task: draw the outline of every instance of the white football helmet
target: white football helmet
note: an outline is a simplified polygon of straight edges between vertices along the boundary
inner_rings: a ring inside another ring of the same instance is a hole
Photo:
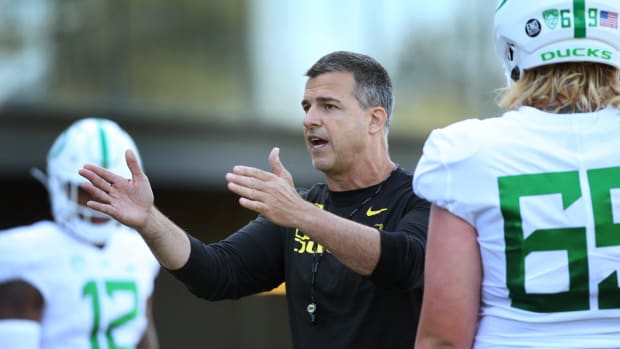
[[[540,0],[534,1],[512,0],[498,0],[496,10],[494,27],[496,51],[504,63],[505,72],[509,82],[518,80],[524,70],[544,65],[568,62],[592,62],[605,64],[620,68],[620,35],[619,26],[620,0]]]
[[[97,245],[104,245],[111,231],[120,224],[108,216],[84,206],[78,204],[78,189],[81,184],[87,181],[77,172],[87,163],[98,165],[126,178],[131,178],[131,174],[125,162],[125,151],[131,149],[140,161],[139,153],[135,144],[131,137],[113,121],[105,119],[93,118],[86,118],[75,122],[57,137],[50,150],[47,157],[47,188],[49,193],[53,216],[56,222],[80,238]]]

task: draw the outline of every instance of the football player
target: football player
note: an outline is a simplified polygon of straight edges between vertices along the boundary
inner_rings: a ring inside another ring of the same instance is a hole
[[[500,101],[500,106],[507,110],[501,117],[465,120],[432,132],[427,140],[413,179],[414,192],[432,202],[425,269],[425,290],[416,348],[618,348],[620,344],[620,111],[620,32],[618,28],[619,0],[501,0],[497,3],[494,28],[497,52],[504,63],[509,83]]]
[[[107,216],[86,207],[85,203],[91,196],[79,187],[85,181],[77,172],[86,163],[97,163],[120,175],[129,176],[130,172],[125,163],[124,153],[127,148],[138,154],[135,144],[128,134],[114,122],[106,119],[86,118],[75,122],[57,137],[47,156],[47,175],[37,172],[48,190],[54,221],[40,221],[28,226],[17,227],[0,232],[0,348],[31,349],[158,348],[158,342],[151,314],[151,300],[155,278],[161,268],[139,234]]]

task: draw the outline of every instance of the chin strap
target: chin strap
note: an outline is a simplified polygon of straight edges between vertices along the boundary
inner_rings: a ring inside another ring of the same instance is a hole
[[[33,320],[19,319],[0,319],[0,348],[23,349],[36,349],[40,348],[41,326],[39,322]]]

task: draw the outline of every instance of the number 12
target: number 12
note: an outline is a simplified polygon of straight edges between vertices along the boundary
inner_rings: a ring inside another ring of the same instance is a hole
[[[133,306],[129,311],[113,320],[109,324],[105,332],[108,349],[128,349],[128,347],[121,347],[116,344],[112,335],[114,329],[122,326],[128,322],[136,318],[138,313],[137,309],[138,303],[137,287],[135,282],[131,281],[104,281],[105,290],[108,297],[112,297],[115,292],[129,292],[133,298]],[[92,297],[93,313],[93,324],[90,339],[92,349],[101,349],[97,336],[100,327],[101,317],[101,307],[100,296],[96,282],[91,280],[84,285],[83,290],[83,296],[88,297]]]

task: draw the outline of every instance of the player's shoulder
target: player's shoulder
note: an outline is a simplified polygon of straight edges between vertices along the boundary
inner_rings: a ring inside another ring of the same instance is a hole
[[[136,261],[146,261],[151,264],[159,265],[152,253],[152,252],[142,237],[136,230],[125,226],[120,226],[113,230],[108,241],[108,245],[109,253],[122,255],[126,259],[130,258]],[[127,251],[131,251],[131,255],[127,255]]]
[[[443,127],[433,130],[430,135],[427,142],[440,143],[447,145],[459,146],[463,144],[469,144],[478,139],[478,136],[487,128],[492,119],[484,119],[472,118],[459,121]]]
[[[16,227],[0,231],[0,263],[5,266],[14,265],[46,265],[48,261],[53,260],[57,254],[65,250],[64,247],[68,238],[66,234],[53,222],[49,221],[42,221],[29,225]]]
[[[127,250],[128,248],[132,248],[136,251],[148,251],[148,247],[146,243],[141,236],[137,231],[128,227],[120,226],[112,231],[110,235],[110,239],[108,243],[121,246],[123,250]]]
[[[434,203],[438,197],[446,196],[447,184],[452,182],[455,178],[452,173],[459,170],[475,168],[476,158],[480,157],[482,153],[489,150],[489,139],[503,133],[496,132],[502,122],[500,117],[484,119],[472,118],[456,122],[447,126],[433,130],[425,142],[422,155],[415,169],[413,184],[415,194]]]
[[[142,239],[141,235],[134,229],[122,225],[118,225],[118,226],[112,229],[111,232],[111,236],[115,236],[121,239],[125,240],[129,242],[134,242],[138,241]]]
[[[64,234],[58,226],[58,225],[51,221],[41,221],[28,225],[19,226],[3,230],[0,230],[0,246],[13,246],[13,248],[28,247],[32,248],[41,245],[46,245],[55,240],[60,236],[64,236]]]
[[[484,119],[474,118],[462,120],[441,128],[436,129],[431,132],[424,145],[424,156],[440,159],[445,162],[453,162],[462,160],[471,156],[481,150],[489,149],[485,146],[493,139],[499,135],[505,135],[505,130],[508,118],[502,117],[493,117]]]

